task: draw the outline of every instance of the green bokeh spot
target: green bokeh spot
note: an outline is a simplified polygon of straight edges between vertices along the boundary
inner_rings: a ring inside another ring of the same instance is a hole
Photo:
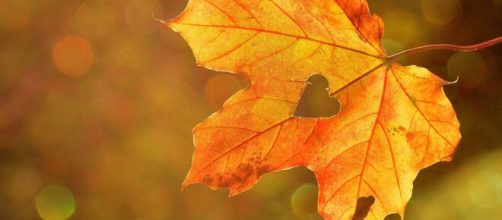
[[[311,184],[305,184],[296,190],[291,197],[291,202],[292,210],[296,217],[302,220],[322,220],[317,211],[317,198],[318,186]]]
[[[63,220],[67,219],[72,216],[75,210],[76,205],[75,200],[71,191],[65,187],[60,185],[49,185],[40,192],[37,196],[35,200],[37,210],[39,215],[42,219],[49,220]]]

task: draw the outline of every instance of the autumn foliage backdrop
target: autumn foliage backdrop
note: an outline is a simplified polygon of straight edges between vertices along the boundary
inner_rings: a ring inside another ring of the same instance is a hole
[[[267,176],[250,191],[231,199],[227,199],[225,191],[214,192],[201,185],[191,186],[181,193],[180,186],[190,165],[193,148],[191,128],[220,107],[223,101],[247,83],[241,78],[196,67],[193,57],[186,43],[176,34],[152,18],[152,13],[158,18],[173,18],[185,7],[187,0],[108,0],[70,1],[0,0],[0,219],[58,219],[70,217],[74,219],[209,219],[227,220],[282,219],[317,219],[315,179],[306,169],[298,169]],[[459,83],[445,88],[459,116],[463,137],[453,162],[435,166],[422,172],[415,183],[414,195],[405,214],[408,219],[497,219],[502,215],[502,83],[502,46],[497,46],[476,53],[429,52],[402,59],[401,64],[415,64],[426,67],[446,80],[460,79]],[[386,28],[384,44],[389,53],[424,44],[439,43],[472,44],[502,35],[502,0],[444,0],[399,1],[395,0],[370,1],[371,10],[383,18]],[[311,93],[307,111],[324,111],[326,104],[319,94]]]

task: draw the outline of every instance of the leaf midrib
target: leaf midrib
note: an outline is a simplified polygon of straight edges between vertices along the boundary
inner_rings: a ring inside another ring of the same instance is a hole
[[[295,38],[314,42],[322,44],[331,46],[337,48],[343,49],[364,55],[382,60],[386,59],[377,55],[371,54],[367,52],[348,47],[336,44],[332,42],[316,39],[306,36],[302,36],[276,31],[256,28],[250,27],[246,27],[226,25],[201,24],[189,23],[179,22],[175,22],[176,25],[181,25],[204,27],[214,28],[233,29],[258,32],[265,33],[282,36]]]

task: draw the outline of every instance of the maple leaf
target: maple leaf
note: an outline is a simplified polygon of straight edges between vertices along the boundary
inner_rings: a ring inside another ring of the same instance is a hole
[[[198,65],[215,70],[246,75],[250,86],[232,96],[219,110],[193,129],[195,148],[192,167],[183,184],[205,183],[213,189],[228,187],[232,196],[251,188],[264,174],[299,166],[305,166],[314,172],[319,185],[318,211],[326,220],[352,219],[356,209],[358,198],[372,196],[376,200],[369,210],[367,219],[382,219],[389,214],[396,213],[402,215],[412,192],[413,182],[420,170],[440,161],[450,161],[460,139],[459,124],[454,111],[442,88],[447,82],[418,66],[403,67],[390,61],[380,43],[383,32],[383,23],[379,17],[371,15],[365,0],[190,0],[186,9],[178,18],[164,22],[171,28],[182,35],[192,48]],[[340,101],[341,111],[331,118],[300,118],[293,115],[309,76],[319,72],[328,80],[330,93]]]

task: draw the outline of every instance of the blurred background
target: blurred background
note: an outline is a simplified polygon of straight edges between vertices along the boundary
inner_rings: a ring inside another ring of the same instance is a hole
[[[224,100],[247,84],[241,78],[196,67],[192,52],[182,38],[152,18],[152,13],[159,18],[172,18],[181,12],[188,0],[0,0],[0,219],[88,219],[273,220],[319,220],[316,210],[317,189],[313,175],[303,167],[267,176],[251,190],[232,198],[226,198],[226,190],[212,191],[201,185],[190,186],[181,192],[181,183],[190,166],[193,149],[191,128],[220,107]],[[406,219],[501,219],[502,213],[502,44],[488,49],[471,53],[458,53],[446,51],[426,52],[402,59],[401,64],[415,64],[426,67],[445,79],[453,81],[459,76],[459,82],[446,88],[461,121],[463,138],[453,162],[436,165],[421,172],[415,183],[414,195],[407,208]],[[435,43],[473,44],[502,35],[502,0],[422,0],[418,1],[370,0],[372,11],[382,16],[386,27],[384,45],[389,53],[416,46]],[[304,95],[301,108],[302,115],[322,115],[334,110],[331,102],[326,101],[327,94],[320,83],[315,84]],[[400,219],[393,215],[387,219]]]

